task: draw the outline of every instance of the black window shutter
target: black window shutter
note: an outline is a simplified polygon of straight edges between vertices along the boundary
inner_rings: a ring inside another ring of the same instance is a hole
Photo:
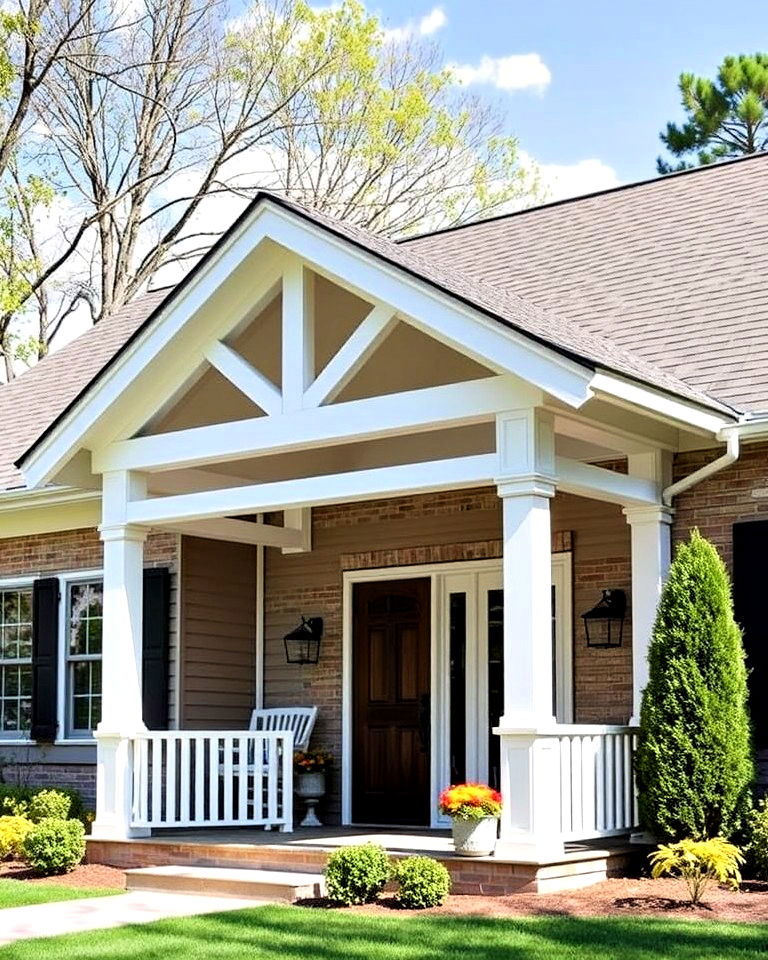
[[[43,742],[54,742],[57,735],[58,649],[59,619],[59,582],[57,578],[37,579],[33,585],[33,674],[31,736],[33,740]]]
[[[170,609],[170,574],[168,568],[148,568],[144,570],[143,591],[143,717],[145,725],[151,730],[168,729],[169,643]]]
[[[766,575],[765,544],[768,537],[768,521],[747,521],[733,524],[733,593],[735,618],[742,629],[749,678],[750,708],[755,746],[761,748],[768,746],[768,699],[765,692],[768,684],[768,598],[765,587]]]

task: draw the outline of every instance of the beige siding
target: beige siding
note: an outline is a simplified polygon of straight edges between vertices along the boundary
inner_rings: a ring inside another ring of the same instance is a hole
[[[249,546],[195,538],[182,537],[181,587],[182,687],[179,724],[186,729],[241,729],[247,726],[255,695],[256,574],[256,549]]]

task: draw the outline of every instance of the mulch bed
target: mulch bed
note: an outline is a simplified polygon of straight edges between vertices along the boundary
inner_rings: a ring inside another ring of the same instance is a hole
[[[34,876],[25,864],[14,862],[1,862],[0,867],[0,877],[8,879],[16,879],[38,884],[53,884],[59,886],[69,886],[83,888],[102,888],[125,889],[125,874],[124,870],[99,864],[82,864],[67,874],[45,877]]]
[[[768,883],[745,882],[738,893],[710,885],[705,894],[705,904],[693,909],[685,899],[686,891],[681,881],[666,879],[616,878],[579,890],[555,894],[517,894],[505,897],[451,896],[443,906],[426,911],[411,911],[398,908],[395,901],[385,896],[378,903],[349,908],[335,908],[382,915],[391,913],[394,907],[399,915],[417,914],[476,915],[494,917],[506,917],[538,915],[587,917],[612,915],[625,917],[648,916],[714,921],[768,922]],[[325,900],[302,901],[305,906],[328,907],[335,906]]]

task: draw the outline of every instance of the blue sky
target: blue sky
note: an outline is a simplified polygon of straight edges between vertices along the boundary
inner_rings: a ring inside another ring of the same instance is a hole
[[[449,62],[471,68],[467,76],[506,105],[510,116],[510,130],[518,136],[522,147],[547,169],[550,165],[565,166],[557,193],[567,193],[655,176],[655,159],[661,148],[657,135],[667,121],[683,119],[676,84],[680,71],[687,70],[712,76],[723,55],[768,48],[768,12],[764,0],[733,0],[729,4],[707,0],[647,0],[640,2],[593,0],[539,0],[535,3],[512,0],[425,0],[381,0],[367,4],[391,27],[410,26],[425,33],[441,45]],[[539,56],[510,63],[506,76],[495,66],[506,57],[526,55]],[[499,90],[493,83],[524,83],[527,68],[532,87]],[[472,71],[485,59],[485,69]],[[508,72],[519,72],[517,82]]]

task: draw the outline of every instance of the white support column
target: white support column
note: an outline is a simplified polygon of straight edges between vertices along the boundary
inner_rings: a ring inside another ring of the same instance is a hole
[[[647,658],[659,600],[671,559],[671,527],[673,512],[671,508],[661,505],[655,507],[625,508],[624,513],[631,529],[632,604],[633,707],[629,725],[638,725],[642,694],[648,679],[648,667]]]
[[[146,482],[144,476],[120,472],[103,475],[103,521],[100,532],[104,547],[104,585],[102,673],[102,717],[95,733],[97,745],[97,807],[92,836],[102,839],[118,839],[149,833],[131,829],[131,799],[133,764],[130,737],[144,729],[142,698],[143,553],[147,529],[125,523],[127,501],[146,495]]]
[[[503,503],[504,671],[504,711],[497,732],[501,738],[501,784],[504,803],[497,856],[540,862],[563,854],[560,819],[559,758],[556,740],[537,735],[555,724],[553,709],[552,667],[550,499],[554,496],[554,440],[552,416],[534,408],[502,414],[497,417],[497,447],[499,459],[498,491]]]

